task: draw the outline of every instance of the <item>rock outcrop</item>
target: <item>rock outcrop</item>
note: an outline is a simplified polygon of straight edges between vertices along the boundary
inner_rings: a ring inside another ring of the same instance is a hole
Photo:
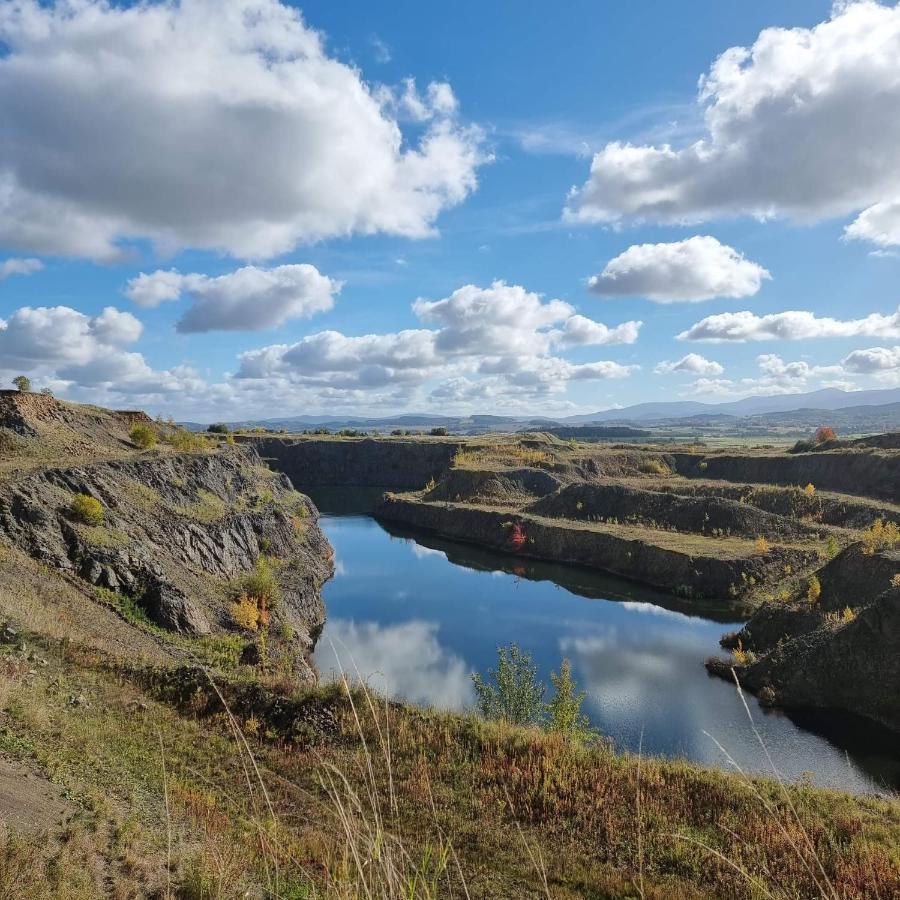
[[[862,544],[853,544],[818,572],[821,594],[814,604],[803,596],[788,604],[772,603],[764,605],[739,632],[722,640],[727,647],[742,649],[737,661],[709,660],[709,671],[729,678],[734,667],[742,684],[771,703],[786,707],[842,710],[866,716],[900,733],[900,585],[895,577],[900,573],[900,551],[867,552]]]
[[[711,599],[737,598],[745,594],[755,585],[778,577],[786,565],[798,570],[816,559],[815,551],[778,546],[765,555],[735,554],[720,551],[712,539],[695,538],[691,545],[679,534],[601,525],[543,517],[510,509],[494,509],[458,503],[423,501],[415,495],[388,495],[376,511],[378,518],[437,533],[449,538],[533,558],[575,564],[601,570],[683,595]]]
[[[437,479],[447,469],[463,442],[454,439],[422,438],[361,439],[328,437],[292,438],[241,436],[240,441],[251,444],[272,467],[289,476],[293,483],[303,488],[329,486],[350,487],[378,487],[398,490],[423,488],[431,479]]]
[[[263,553],[273,560],[282,599],[276,614],[301,657],[309,654],[326,616],[318,590],[332,572],[331,549],[317,525],[317,510],[308,498],[294,490],[288,478],[265,469],[253,448],[236,447],[192,453],[165,452],[66,468],[48,468],[11,479],[0,498],[0,532],[13,544],[46,564],[133,601],[155,624],[172,631],[196,636],[230,627],[229,614],[236,579],[252,570]],[[71,510],[75,495],[86,495],[99,501],[103,511],[103,524],[85,525]]]

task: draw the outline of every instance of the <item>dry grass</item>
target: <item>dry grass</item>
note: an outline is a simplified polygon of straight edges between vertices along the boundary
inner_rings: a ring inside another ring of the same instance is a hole
[[[225,501],[209,491],[201,489],[197,491],[197,500],[184,504],[170,504],[170,509],[177,514],[207,524],[214,522],[225,516],[228,507]]]
[[[481,445],[472,444],[464,449],[459,449],[454,456],[453,465],[457,468],[490,468],[500,466],[516,466],[539,467],[552,465],[554,461],[553,455],[547,451],[529,447],[516,443],[503,444],[498,443]]]
[[[7,873],[17,873],[19,896],[84,898],[103,895],[111,882],[122,897],[153,889],[162,897],[171,877],[174,898],[259,896],[343,900],[456,897],[505,898],[640,896],[647,898],[746,897],[840,897],[849,900],[895,896],[900,889],[900,804],[725,774],[682,763],[617,755],[605,748],[582,749],[546,733],[386,703],[357,689],[324,688],[281,701],[297,703],[294,724],[308,709],[328,710],[329,725],[287,733],[274,705],[247,710],[227,682],[191,687],[176,713],[97,656],[71,647],[37,678],[17,683],[0,720],[0,748],[9,753],[28,756],[77,798],[82,810],[65,843],[60,836],[8,849]],[[64,700],[73,693],[87,697],[91,705],[72,709]],[[60,894],[61,877],[71,879],[72,887]]]

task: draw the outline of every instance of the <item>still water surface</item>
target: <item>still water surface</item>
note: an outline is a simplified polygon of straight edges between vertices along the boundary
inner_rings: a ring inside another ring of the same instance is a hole
[[[772,774],[769,763],[734,687],[707,675],[702,660],[718,652],[721,633],[741,627],[741,621],[722,604],[704,608],[591,571],[521,559],[386,527],[366,515],[346,514],[324,495],[315,497],[324,513],[320,523],[336,552],[336,576],[325,588],[328,621],[315,653],[323,677],[341,670],[359,673],[386,694],[450,710],[473,706],[472,673],[495,665],[497,646],[514,642],[532,655],[545,682],[563,657],[570,658],[578,684],[588,693],[585,709],[595,726],[621,749],[690,759],[702,763]],[[746,700],[755,725],[778,771],[789,780],[807,777],[816,783],[856,791],[900,789],[900,741],[861,720],[791,716],[763,709],[748,695]]]

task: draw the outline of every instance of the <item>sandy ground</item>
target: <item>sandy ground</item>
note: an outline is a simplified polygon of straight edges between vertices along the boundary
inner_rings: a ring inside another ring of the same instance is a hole
[[[12,830],[23,832],[33,832],[55,827],[68,818],[74,811],[72,805],[62,797],[60,789],[45,779],[36,775],[23,766],[0,757],[0,820]]]

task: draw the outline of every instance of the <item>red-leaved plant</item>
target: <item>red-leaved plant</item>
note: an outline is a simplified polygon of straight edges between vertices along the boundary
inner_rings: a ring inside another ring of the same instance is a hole
[[[520,523],[514,523],[511,531],[510,540],[513,546],[516,550],[520,549],[526,541],[526,535]]]

